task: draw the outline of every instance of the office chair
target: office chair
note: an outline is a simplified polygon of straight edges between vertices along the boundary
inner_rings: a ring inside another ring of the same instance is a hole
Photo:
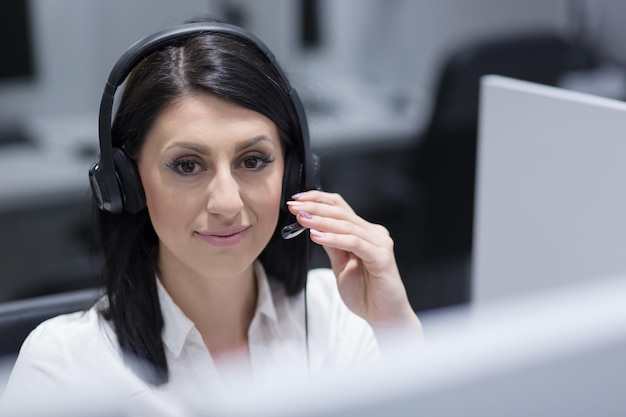
[[[5,356],[9,357],[16,356],[23,342],[30,332],[39,324],[45,320],[58,315],[87,309],[104,293],[98,288],[85,289],[50,295],[6,302],[0,304],[0,358]]]
[[[567,71],[592,66],[593,58],[589,52],[555,33],[522,33],[476,40],[452,51],[443,64],[435,92],[433,112],[429,124],[416,149],[414,177],[425,196],[424,230],[421,252],[425,260],[432,260],[471,255],[474,209],[474,191],[479,102],[479,83],[482,76],[488,74],[496,74],[548,85],[557,85],[559,78]]]
[[[102,269],[102,258],[98,256],[80,254],[71,258],[59,260],[56,264],[51,265],[47,270],[32,280],[33,282],[28,285],[23,285],[16,291],[13,299],[23,299],[68,292],[96,287],[100,284],[100,277]]]

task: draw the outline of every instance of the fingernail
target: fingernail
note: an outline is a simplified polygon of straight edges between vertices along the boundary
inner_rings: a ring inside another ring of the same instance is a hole
[[[299,192],[301,193],[297,193],[292,196],[292,199],[296,199],[304,195],[305,193],[303,192]]]
[[[303,211],[299,211],[299,215],[300,215],[307,219],[312,219],[312,215],[307,212]]]
[[[309,229],[311,235],[315,236],[320,237],[324,236],[324,233],[319,231],[315,229]]]
[[[287,201],[286,204],[292,206],[301,206],[305,204],[303,202],[295,201]]]

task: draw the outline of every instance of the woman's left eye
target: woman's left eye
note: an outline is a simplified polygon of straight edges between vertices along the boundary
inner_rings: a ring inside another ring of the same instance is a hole
[[[242,164],[245,169],[250,170],[259,170],[263,168],[274,161],[269,156],[263,155],[253,155],[247,157],[243,159]]]

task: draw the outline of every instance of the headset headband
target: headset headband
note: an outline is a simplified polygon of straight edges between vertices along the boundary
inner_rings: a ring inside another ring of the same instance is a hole
[[[315,170],[316,162],[311,151],[308,124],[302,103],[296,91],[291,85],[271,52],[263,42],[251,33],[237,26],[229,24],[216,22],[198,22],[176,26],[143,38],[131,46],[118,60],[110,72],[103,94],[100,107],[99,122],[100,156],[99,167],[103,175],[103,179],[110,193],[109,200],[112,211],[123,206],[122,194],[113,190],[118,190],[112,144],[111,129],[114,98],[117,88],[123,83],[135,66],[146,57],[159,49],[176,41],[204,33],[217,33],[230,35],[246,40],[258,48],[267,58],[280,76],[294,106],[298,120],[303,146],[301,158],[304,180],[302,185],[307,189],[318,188]]]

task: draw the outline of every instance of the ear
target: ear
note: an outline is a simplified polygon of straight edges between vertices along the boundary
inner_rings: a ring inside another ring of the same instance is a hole
[[[146,202],[143,188],[136,164],[121,148],[113,148],[113,156],[117,178],[119,183],[123,201],[124,210],[129,213],[137,213],[146,207]]]

